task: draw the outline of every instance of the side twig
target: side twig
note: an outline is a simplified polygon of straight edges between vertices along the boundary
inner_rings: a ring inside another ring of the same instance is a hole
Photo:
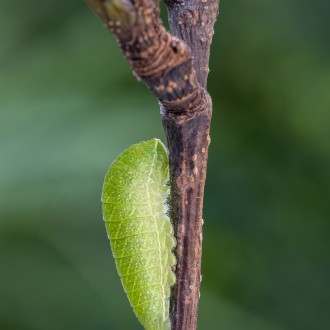
[[[176,253],[177,259],[176,282],[171,295],[171,314],[172,330],[195,330],[197,322],[197,309],[200,293],[202,238],[202,211],[207,161],[212,106],[210,97],[205,89],[208,71],[209,49],[213,33],[213,28],[218,8],[218,0],[190,0],[185,3],[178,0],[165,0],[168,7],[170,25],[173,36],[166,31],[159,18],[159,3],[154,0],[85,0],[103,21],[107,27],[116,37],[125,57],[138,79],[144,81],[151,91],[160,102],[162,120],[167,139],[169,151],[171,186],[171,216],[174,226],[177,243]]]

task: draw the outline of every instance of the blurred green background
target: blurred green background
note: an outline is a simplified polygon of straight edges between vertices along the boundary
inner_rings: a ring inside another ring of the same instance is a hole
[[[200,306],[199,329],[252,330],[285,330],[330,329],[330,256],[329,230],[330,210],[330,47],[329,1],[285,0],[222,1],[213,44],[209,89],[214,101],[214,110],[204,216],[203,282]],[[113,38],[82,1],[1,0],[0,8],[0,330],[71,330],[140,329],[121,287],[102,222],[100,195],[103,178],[109,165],[119,153],[133,143],[154,137],[164,138],[157,103],[144,86],[136,81],[122,57]]]

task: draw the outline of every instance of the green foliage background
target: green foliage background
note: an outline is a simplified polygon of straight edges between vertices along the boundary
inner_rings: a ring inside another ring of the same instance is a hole
[[[324,0],[276,0],[222,1],[213,44],[209,88],[215,102],[205,207],[203,274],[199,329],[254,330],[300,330],[329,328],[330,286],[329,230],[330,207],[330,51],[328,14],[330,3]],[[126,298],[117,275],[102,220],[100,197],[103,178],[109,165],[119,153],[133,143],[155,137],[164,139],[157,103],[142,84],[137,83],[117,48],[114,39],[81,1],[1,0],[0,8],[0,330],[67,330],[140,329]]]

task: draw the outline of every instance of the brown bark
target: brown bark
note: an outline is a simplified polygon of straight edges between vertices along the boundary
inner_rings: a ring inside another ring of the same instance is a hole
[[[171,301],[171,316],[172,330],[195,329],[197,321],[197,307],[200,295],[202,238],[202,211],[207,160],[207,153],[209,141],[209,133],[211,114],[208,103],[203,110],[187,116],[163,115],[163,122],[168,142],[170,157],[171,181],[171,217],[173,221],[175,234],[178,242],[176,253],[178,260],[176,271],[176,285],[172,288]]]
[[[212,105],[211,100],[205,89],[207,79],[209,54],[214,25],[218,10],[218,0],[166,0],[172,35],[165,30],[159,18],[159,3],[154,0],[85,0],[103,21],[108,29],[114,33],[123,52],[137,78],[145,82],[151,91],[160,102],[161,108],[161,115],[169,149],[171,188],[171,215],[177,241],[176,254],[177,258],[176,275],[176,285],[172,288],[170,315],[171,313],[172,330],[195,330],[197,322],[197,308],[200,295],[202,239],[202,211],[206,173]]]
[[[198,303],[200,296],[202,246],[202,213],[208,153],[208,146],[210,142],[209,132],[210,128],[212,106],[211,102],[205,102],[196,115],[183,118],[173,118],[172,114],[162,115],[164,129],[166,133],[170,155],[172,200],[172,217],[175,228],[175,233],[178,243],[176,253],[178,260],[176,274],[177,284],[173,287],[171,297],[171,314],[172,330],[196,329],[197,321]],[[174,0],[164,0],[168,9],[170,27],[172,34],[185,41],[192,50],[193,60],[193,67],[196,72],[197,79],[200,86],[206,88],[207,82],[210,47],[214,30],[214,26],[218,12],[218,0],[190,0],[186,1]]]
[[[201,86],[205,88],[207,83],[207,78],[209,71],[209,65],[210,47],[214,31],[214,26],[218,14],[219,4],[219,0],[164,0],[168,9],[170,29],[172,34],[185,41],[191,49],[193,54],[193,65],[197,74],[197,79]]]

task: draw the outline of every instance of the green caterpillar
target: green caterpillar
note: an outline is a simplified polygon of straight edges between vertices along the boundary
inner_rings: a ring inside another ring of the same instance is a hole
[[[167,150],[160,140],[154,139],[133,145],[121,154],[112,164],[106,175],[102,191],[103,214],[107,232],[115,261],[125,291],[136,315],[143,326],[148,330],[170,330],[169,307],[170,288],[175,284],[175,276],[173,271],[176,261],[172,251],[175,246],[175,241],[172,225],[168,216],[168,207],[166,201],[169,197],[169,168]]]

